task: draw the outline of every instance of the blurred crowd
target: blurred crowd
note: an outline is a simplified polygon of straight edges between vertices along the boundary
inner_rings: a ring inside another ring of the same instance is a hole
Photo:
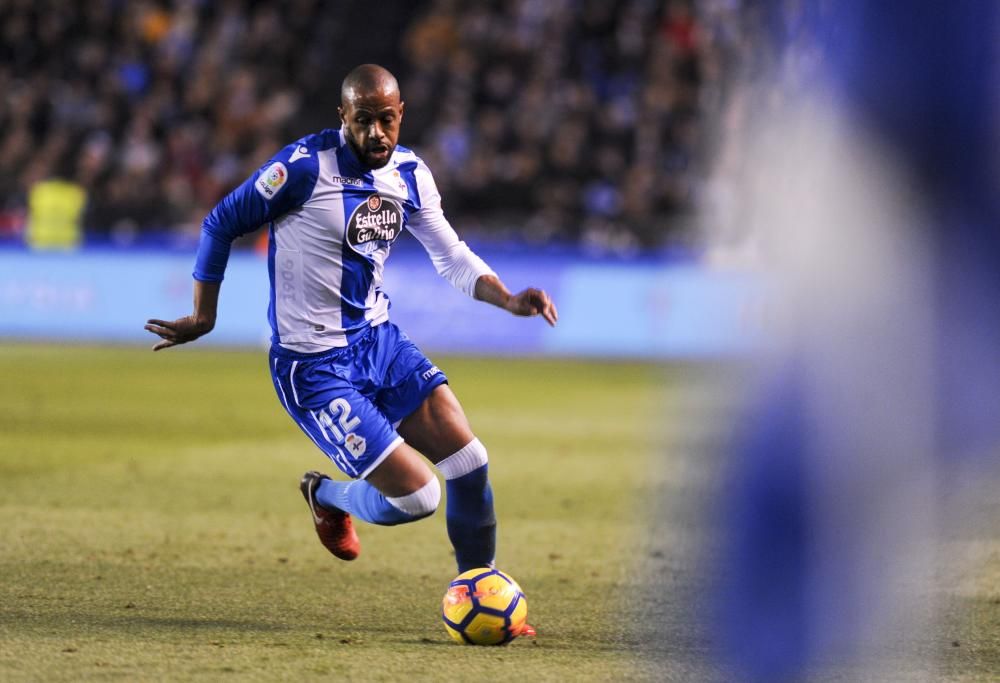
[[[553,0],[384,2],[373,15],[369,3],[308,0],[260,3],[249,0],[99,0],[68,4],[55,0],[0,0],[0,179],[0,235],[20,231],[32,210],[32,190],[54,178],[82,193],[80,222],[88,234],[125,242],[148,230],[195,235],[204,215],[225,194],[285,143],[320,128],[336,126],[340,78],[357,63],[376,60],[398,73],[407,110],[401,141],[425,158],[437,177],[451,221],[464,233],[537,241],[560,240],[618,252],[692,239],[693,211],[701,200],[716,154],[715,134],[728,81],[746,55],[745,14],[739,0]]]
[[[692,216],[713,159],[712,129],[732,63],[740,55],[740,3],[678,0],[530,0],[496,3],[463,3],[452,0],[437,0],[410,28],[404,44],[410,68],[404,85],[411,117],[417,111],[422,153],[436,173],[450,208],[465,218],[463,225],[487,224],[492,232],[507,231],[528,239],[561,239],[617,251],[691,238]]]

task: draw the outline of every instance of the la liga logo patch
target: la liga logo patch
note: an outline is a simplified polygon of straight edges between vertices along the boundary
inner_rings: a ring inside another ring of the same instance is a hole
[[[254,184],[255,188],[264,199],[269,201],[277,194],[286,183],[288,178],[288,173],[285,165],[281,162],[275,162],[262,172]]]

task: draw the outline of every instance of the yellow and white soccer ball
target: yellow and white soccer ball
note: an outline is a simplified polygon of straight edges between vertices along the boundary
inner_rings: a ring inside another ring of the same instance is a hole
[[[442,617],[447,632],[459,643],[478,645],[501,645],[509,642],[526,631],[527,601],[518,583],[504,572],[488,567],[482,567],[463,572],[451,582],[443,600]]]

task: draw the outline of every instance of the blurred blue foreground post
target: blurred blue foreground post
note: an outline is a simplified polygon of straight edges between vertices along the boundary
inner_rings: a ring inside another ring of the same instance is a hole
[[[752,401],[751,414],[729,451],[732,464],[722,502],[724,547],[720,563],[716,628],[721,657],[741,681],[801,681],[827,665],[850,663],[866,648],[866,623],[880,619],[878,598],[892,590],[896,538],[884,533],[910,511],[892,507],[896,488],[910,485],[923,474],[919,467],[906,471],[907,453],[880,453],[871,445],[881,443],[873,428],[892,433],[884,442],[926,449],[931,491],[941,497],[945,471],[971,466],[995,475],[1000,449],[1000,293],[1000,158],[1000,3],[981,0],[892,3],[842,0],[805,5],[828,10],[810,28],[821,53],[832,100],[900,169],[922,219],[909,227],[910,238],[926,245],[930,266],[926,273],[928,300],[910,302],[929,311],[927,335],[883,350],[879,357],[889,371],[870,374],[860,381],[817,382],[815,348],[795,344]],[[893,395],[893,367],[906,368],[906,357],[919,347],[927,350],[926,414],[918,416],[878,404],[879,398]],[[879,230],[882,226],[874,216],[866,229]],[[872,414],[893,416],[876,425]],[[933,498],[922,503],[930,508],[941,503]],[[916,436],[896,439],[903,429]]]

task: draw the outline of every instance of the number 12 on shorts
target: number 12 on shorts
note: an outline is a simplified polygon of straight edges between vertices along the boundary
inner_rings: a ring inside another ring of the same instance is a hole
[[[336,398],[331,401],[326,409],[319,412],[318,419],[321,425],[329,430],[335,441],[339,443],[344,443],[347,436],[361,423],[361,419],[357,417],[351,418],[351,406],[344,398]]]

